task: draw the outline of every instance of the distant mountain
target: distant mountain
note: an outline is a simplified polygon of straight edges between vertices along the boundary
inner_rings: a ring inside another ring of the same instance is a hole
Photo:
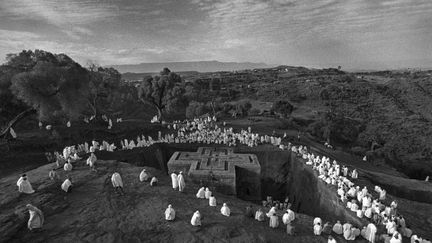
[[[153,73],[161,71],[165,67],[169,68],[172,71],[177,72],[190,71],[207,72],[228,71],[249,69],[260,68],[268,68],[273,66],[268,65],[264,63],[259,63],[243,62],[241,63],[233,62],[205,61],[198,61],[194,62],[178,62],[156,63],[127,64],[123,65],[107,65],[116,69],[121,73]]]

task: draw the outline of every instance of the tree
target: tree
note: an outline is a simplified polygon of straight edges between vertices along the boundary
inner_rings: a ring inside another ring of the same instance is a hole
[[[280,117],[285,118],[289,116],[292,112],[294,108],[292,104],[285,100],[278,100],[273,103],[272,110],[274,113],[279,115]]]
[[[31,114],[37,112],[40,119],[45,119],[50,120],[55,117],[64,116],[71,118],[75,118],[79,114],[84,96],[88,88],[88,78],[87,71],[67,56],[63,54],[56,55],[51,53],[40,50],[33,51],[23,51],[17,54],[8,54],[6,58],[6,63],[0,66],[0,102],[0,111],[2,119],[3,129],[0,133],[0,137],[8,134],[9,129],[16,125],[19,121]]]
[[[72,120],[77,119],[85,107],[88,88],[88,75],[87,71],[76,63],[69,63],[63,66],[57,65],[51,62],[40,61],[35,65],[31,71],[19,73],[13,77],[11,89],[16,97],[35,109],[38,113],[40,119],[51,120],[58,118],[65,117]]]
[[[165,69],[161,71],[159,76],[151,77],[145,77],[138,87],[138,96],[140,100],[144,103],[150,104],[156,108],[158,113],[157,116],[159,121],[162,121],[162,115],[165,110],[172,110],[183,98],[184,93],[184,89],[182,83],[181,77],[175,73],[170,71],[168,68],[163,68]]]
[[[200,116],[204,114],[208,111],[208,109],[204,103],[200,102],[199,102],[194,101],[190,102],[186,110],[186,116],[188,119],[192,119]]]
[[[101,113],[106,113],[107,109],[111,107],[115,96],[118,92],[120,84],[121,79],[121,75],[116,69],[112,68],[107,68],[99,67],[94,64],[90,64],[88,68],[90,77],[89,82],[89,94],[87,99],[89,107],[91,111],[93,116],[97,117]]]
[[[247,115],[249,110],[253,107],[252,106],[250,102],[246,100],[239,100],[235,105],[235,116],[239,115],[242,116],[242,117]]]

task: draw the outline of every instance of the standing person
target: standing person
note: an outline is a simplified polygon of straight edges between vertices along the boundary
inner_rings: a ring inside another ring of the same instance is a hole
[[[208,199],[212,196],[212,192],[210,191],[208,187],[205,189],[205,198]]]
[[[274,211],[270,216],[270,219],[269,224],[270,228],[277,228],[279,225],[279,221],[278,217]]]
[[[42,228],[44,221],[44,216],[41,210],[34,206],[30,204],[27,204],[26,206],[29,211],[30,216],[27,225],[29,230],[31,231]]]
[[[179,188],[178,177],[177,175],[174,171],[171,175],[172,184],[172,188],[175,190],[177,190],[178,186]]]
[[[95,163],[97,160],[97,158],[94,153],[91,153],[89,157],[86,162],[87,166],[88,164],[91,170],[95,170]]]
[[[367,226],[365,234],[365,239],[369,242],[374,243],[375,241],[376,234],[377,230],[377,228],[373,223],[369,223]]]
[[[182,172],[181,170],[178,176],[178,187],[180,192],[183,192],[185,188],[186,184],[185,186],[185,182],[184,177]]]

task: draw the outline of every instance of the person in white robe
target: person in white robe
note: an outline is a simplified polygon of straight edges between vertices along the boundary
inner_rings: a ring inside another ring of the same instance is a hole
[[[71,122],[69,120],[66,125],[67,125],[68,128],[72,127],[71,126]]]
[[[266,216],[270,218],[272,216],[270,215],[276,214],[276,207],[271,207],[271,208],[267,214],[266,212]]]
[[[351,176],[353,179],[357,179],[358,177],[358,173],[356,169],[355,168],[352,172]]]
[[[182,171],[181,170],[178,176],[178,185],[179,185],[178,187],[180,192],[183,192],[185,188],[186,184],[185,186],[185,182]]]
[[[72,157],[73,161],[78,161],[82,159],[78,156],[78,153],[74,153],[74,155]]]
[[[343,234],[342,224],[341,224],[339,220],[338,220],[334,226],[333,224],[333,232],[336,232],[334,233],[340,235]]]
[[[337,243],[337,241],[330,235],[329,237],[328,235],[328,239],[327,243]]]
[[[361,231],[361,233],[360,233],[363,238],[366,239],[366,232],[367,228],[368,227],[364,226]]]
[[[175,211],[172,207],[171,203],[169,206],[168,204],[168,208],[165,211],[165,219],[168,221],[173,221],[175,219],[175,215],[176,215]]]
[[[201,226],[201,215],[199,211],[196,211],[193,215],[191,219],[191,225],[194,226]]]
[[[295,214],[291,209],[287,209],[286,213],[284,214],[282,218],[282,222],[286,225],[292,222],[295,218]]]
[[[158,179],[157,178],[153,176],[150,182],[150,186],[156,186],[158,182]]]
[[[213,207],[217,205],[216,198],[213,196],[212,195],[209,199],[209,206],[212,206]]]
[[[255,220],[259,221],[260,222],[264,221],[265,219],[264,213],[260,207],[256,212],[255,215]]]
[[[319,224],[322,225],[322,221],[321,218],[317,217],[315,219],[314,217],[313,225]]]
[[[139,178],[141,182],[146,181],[148,181],[150,179],[150,175],[147,173],[146,169],[143,169],[140,174],[139,177]]]
[[[322,231],[322,227],[320,223],[318,221],[318,223],[314,225],[313,229],[314,235],[321,235]]]
[[[402,237],[400,233],[396,231],[397,232],[394,232],[391,239],[390,238],[390,243],[402,243]]]
[[[269,226],[271,228],[277,228],[279,225],[279,219],[275,212],[274,212],[270,215]]]
[[[223,205],[220,210],[221,214],[228,217],[230,216],[230,210],[226,203],[223,203]]]
[[[357,212],[357,211],[359,208],[355,200],[353,200],[350,206],[350,210],[353,212]]]
[[[392,201],[390,205],[391,208],[392,206],[392,208],[396,209],[398,205],[396,201]]]
[[[172,187],[175,190],[177,190],[178,186],[179,188],[178,177],[177,175],[174,171],[172,174],[171,172]]]
[[[379,191],[379,200],[384,201],[386,198],[386,190],[382,189]]]
[[[17,182],[18,190],[19,192],[27,194],[31,194],[35,192],[32,187],[30,182],[29,181],[27,176],[25,175],[27,174],[23,174],[18,180]]]
[[[122,179],[119,173],[117,172],[116,172],[112,174],[111,180],[112,184],[116,191],[120,191],[121,194],[124,194],[123,188],[123,184]]]
[[[358,209],[356,212],[357,217],[359,218],[363,218],[364,214],[364,210]]]
[[[205,191],[205,198],[208,199],[212,196],[212,192],[208,189],[210,188],[206,188]]]
[[[203,187],[201,187],[198,191],[196,195],[196,198],[205,199],[205,188]]]
[[[377,227],[372,223],[369,223],[366,228],[365,237],[365,238],[368,242],[373,243],[375,242],[375,236],[377,231]]]
[[[95,170],[95,163],[97,160],[97,158],[94,153],[91,153],[89,157],[86,162],[87,166],[88,164],[91,170]]]
[[[71,192],[72,184],[70,176],[69,178],[65,179],[66,180],[62,183],[61,188],[61,189],[67,193]]]
[[[67,162],[64,164],[64,171],[71,171],[73,167],[71,163],[69,161],[65,161]]]
[[[44,216],[41,210],[34,206],[30,204],[27,204],[26,206],[29,211],[30,216],[28,222],[27,226],[30,231],[35,230],[33,229],[38,229],[42,228],[44,221]]]
[[[351,231],[352,225],[349,223],[345,223],[343,226],[343,235],[346,241],[347,240],[353,240],[352,237],[353,239],[352,229]],[[354,238],[355,240],[355,237]]]
[[[392,220],[388,220],[385,226],[386,226],[387,232],[390,235],[395,234],[393,233],[397,231],[397,227],[396,222]]]

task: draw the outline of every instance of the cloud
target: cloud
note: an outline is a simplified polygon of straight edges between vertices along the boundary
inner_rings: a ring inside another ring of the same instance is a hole
[[[114,16],[113,15],[113,7],[109,5],[100,3],[101,4],[95,4],[95,2],[83,1],[81,2],[73,1],[37,0],[16,0],[12,1],[1,1],[0,6],[2,10],[11,14],[17,18],[40,18],[44,19],[53,25],[62,26],[69,24],[86,24]]]
[[[357,0],[186,0],[179,1],[167,0],[14,0],[12,1],[0,1],[0,16],[2,21],[0,41],[0,54],[23,49],[43,48],[55,52],[65,52],[81,62],[87,59],[98,60],[100,64],[112,63],[203,60],[246,61],[288,64],[298,64],[317,63],[321,65],[344,62],[354,66],[371,65],[372,61],[381,64],[404,59],[430,60],[432,32],[432,0],[385,0],[379,1]]]
[[[36,0],[15,0],[13,1],[0,1],[0,16],[6,16],[17,21],[43,21],[58,28],[69,36],[75,39],[80,39],[80,35],[90,35],[94,33],[87,27],[93,23],[111,18],[116,16],[115,6],[104,2],[76,1]]]

